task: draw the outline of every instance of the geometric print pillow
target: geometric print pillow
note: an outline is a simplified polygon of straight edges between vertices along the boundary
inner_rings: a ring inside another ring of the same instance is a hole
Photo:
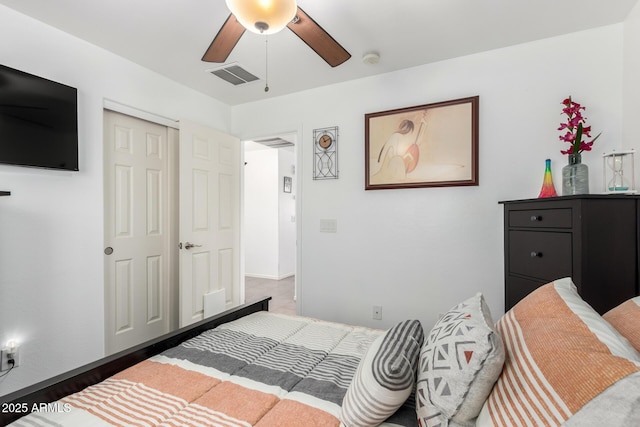
[[[621,335],[625,337],[638,352],[640,352],[640,296],[639,296],[626,301],[618,306],[605,313],[602,317],[614,327]]]
[[[416,396],[416,411],[420,427],[449,426],[450,420],[454,425],[472,426],[503,367],[505,353],[500,335],[496,332],[491,314],[482,294],[478,293],[450,310],[438,321],[429,334],[420,354]]]
[[[377,338],[371,345],[362,359],[346,392],[342,405],[340,418],[343,424],[349,427],[364,427],[377,426],[396,412],[409,397],[414,388],[418,357],[424,338],[423,328],[418,320],[406,320],[399,323]]]

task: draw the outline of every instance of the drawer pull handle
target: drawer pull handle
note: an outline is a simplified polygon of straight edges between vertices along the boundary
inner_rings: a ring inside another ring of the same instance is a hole
[[[538,215],[532,215],[530,219],[533,222],[542,221],[542,217]]]
[[[532,251],[530,255],[532,259],[533,258],[540,258],[542,257],[542,253],[540,252]]]

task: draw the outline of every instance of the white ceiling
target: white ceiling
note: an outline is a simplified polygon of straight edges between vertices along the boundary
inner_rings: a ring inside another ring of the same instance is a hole
[[[605,25],[622,22],[638,0],[298,0],[299,6],[351,53],[352,58],[336,68],[331,68],[294,34],[286,28],[280,33],[268,36],[268,80],[270,91],[264,92],[265,80],[236,87],[206,72],[223,64],[203,63],[200,59],[229,14],[224,0],[0,0],[5,5],[108,50],[231,105],[239,104],[460,56]],[[225,63],[236,62],[263,80],[265,76],[265,37],[246,31]],[[364,53],[376,51],[382,56],[378,65],[365,65],[361,59]]]

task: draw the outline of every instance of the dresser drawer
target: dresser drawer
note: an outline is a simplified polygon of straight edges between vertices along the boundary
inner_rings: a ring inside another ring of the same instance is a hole
[[[509,273],[522,275],[549,281],[572,275],[572,233],[510,230],[509,235]]]
[[[507,285],[505,299],[505,311],[510,309],[526,296],[538,288],[549,282],[543,280],[539,281],[512,276],[507,276]]]
[[[572,208],[560,208],[558,209],[549,209],[515,210],[509,211],[509,217],[508,219],[510,227],[547,228],[572,228]]]

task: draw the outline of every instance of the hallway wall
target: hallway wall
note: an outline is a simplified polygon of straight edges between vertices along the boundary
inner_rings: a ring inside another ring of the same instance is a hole
[[[245,145],[245,213],[244,217],[245,231],[245,275],[278,280],[295,274],[295,186],[292,182],[291,193],[285,193],[283,188],[284,176],[293,177],[291,172],[295,162],[294,152],[289,149],[268,148],[260,144],[248,141]]]

